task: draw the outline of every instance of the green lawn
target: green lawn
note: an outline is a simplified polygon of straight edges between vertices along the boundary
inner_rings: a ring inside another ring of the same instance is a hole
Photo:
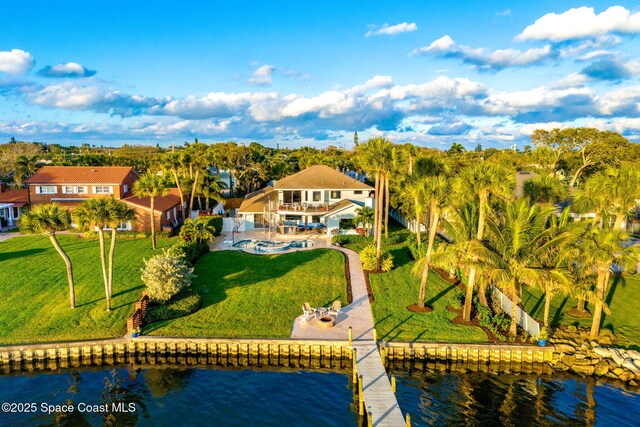
[[[370,274],[369,279],[375,300],[371,306],[378,335],[382,339],[409,342],[433,341],[438,342],[486,342],[488,338],[483,330],[478,327],[457,325],[450,322],[456,315],[446,310],[449,300],[462,293],[457,287],[445,281],[434,271],[430,272],[427,291],[427,304],[435,309],[429,313],[415,313],[408,311],[406,307],[417,302],[419,290],[419,279],[410,273],[414,262],[409,259],[407,243],[389,244],[383,248],[393,254],[395,266],[390,272]],[[391,234],[400,234],[403,239],[410,233],[406,229],[400,228],[394,220],[390,227]],[[349,244],[349,248],[359,251],[366,245],[363,244]]]
[[[328,306],[335,300],[340,300],[343,305],[347,305],[344,255],[339,252],[325,249],[266,256],[227,251],[210,252],[201,258],[196,267],[193,288],[203,297],[203,307],[197,312],[186,317],[154,323],[144,328],[144,334],[169,336],[259,338],[289,338],[294,319],[302,313],[301,307],[304,302],[308,302],[313,306]]]
[[[100,263],[98,242],[94,240],[84,240],[74,235],[59,235],[59,241],[73,262],[76,291],[76,310],[69,309],[68,285],[64,263],[47,238],[39,236],[22,236],[12,238],[0,244],[0,339],[0,344],[11,344],[116,337],[124,334],[126,330],[126,319],[132,312],[134,302],[139,299],[143,286],[140,281],[140,269],[143,265],[143,258],[152,256],[151,243],[149,239],[118,241],[115,260],[112,307],[111,313],[105,311],[104,285]],[[158,239],[158,248],[169,247],[175,239]]]
[[[640,347],[640,321],[638,292],[640,292],[640,277],[636,274],[625,278],[613,277],[606,300],[612,314],[608,316],[603,313],[603,328],[612,330],[622,345]],[[557,296],[552,300],[550,312],[550,324],[557,324],[590,327],[592,318],[578,319],[565,313],[565,311],[575,307],[578,302],[574,299],[561,296]],[[523,289],[523,303],[527,311],[538,320],[542,320],[544,307],[544,298],[540,291],[528,289]]]

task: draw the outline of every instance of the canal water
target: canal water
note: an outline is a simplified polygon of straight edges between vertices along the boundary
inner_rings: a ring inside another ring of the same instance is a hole
[[[640,391],[626,390],[610,383],[589,378],[585,379],[572,376],[550,376],[538,374],[517,374],[478,372],[438,372],[397,370],[393,372],[397,379],[397,396],[400,407],[411,414],[412,426],[435,426],[466,425],[489,426],[564,426],[573,425],[640,426]]]
[[[75,426],[89,425],[194,426],[244,426],[253,425],[276,426],[357,426],[359,416],[353,410],[353,397],[347,374],[320,370],[270,370],[161,367],[140,369],[121,368],[88,370],[82,369],[51,373],[24,373],[0,376],[0,403],[14,403],[16,412],[6,412],[4,405],[0,417],[0,426],[58,425]]]

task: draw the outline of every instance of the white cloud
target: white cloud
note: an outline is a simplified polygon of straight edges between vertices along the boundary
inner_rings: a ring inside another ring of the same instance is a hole
[[[31,69],[35,63],[33,56],[28,52],[18,49],[13,49],[10,51],[0,51],[0,72],[17,75],[26,73],[31,70]]]
[[[500,11],[495,14],[498,16],[510,16],[512,12],[510,9],[506,9],[501,11]]]
[[[411,23],[404,22],[394,25],[390,25],[386,23],[380,28],[376,29],[372,29],[368,31],[364,36],[367,37],[378,35],[389,35],[391,36],[403,33],[416,31],[418,29],[416,23]]]
[[[256,86],[270,86],[272,83],[272,78],[275,67],[271,65],[265,64],[256,69],[252,76],[248,81],[249,84]]]
[[[81,64],[74,62],[67,62],[69,63],[60,64],[53,66],[46,66],[38,72],[39,75],[44,77],[61,78],[74,78],[89,77],[95,75],[96,71],[88,69]]]
[[[504,49],[489,51],[483,48],[474,48],[464,45],[458,45],[450,36],[446,35],[429,44],[431,45],[414,50],[412,54],[417,55],[431,54],[444,58],[460,58],[464,62],[472,65],[481,70],[498,70],[510,67],[518,67],[534,65],[557,55],[550,44],[540,48],[533,48],[523,51],[512,49]]]
[[[584,7],[573,8],[559,14],[553,13],[546,14],[524,29],[515,39],[520,40],[547,40],[556,42],[597,36],[612,33],[620,33],[633,34],[640,33],[640,12],[632,14],[629,10],[621,6],[613,6],[596,15],[593,7]]]
[[[31,99],[34,104],[47,107],[53,107],[72,110],[80,110],[87,109],[96,104],[104,95],[98,86],[74,86],[70,84],[60,84],[47,86],[36,92],[31,95]]]

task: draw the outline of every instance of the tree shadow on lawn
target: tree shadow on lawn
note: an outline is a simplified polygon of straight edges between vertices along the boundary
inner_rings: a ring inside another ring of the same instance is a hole
[[[0,262],[8,261],[13,259],[25,257],[35,255],[46,251],[46,249],[40,248],[33,248],[35,249],[30,249],[10,252],[0,253]]]
[[[198,277],[194,280],[193,289],[201,295],[203,302],[200,311],[227,299],[227,291],[234,288],[249,286],[264,281],[277,279],[284,276],[292,270],[305,264],[316,261],[325,253],[331,250],[321,249],[319,250],[303,251],[279,255],[254,255],[236,251],[219,251],[206,253],[196,265],[194,273]],[[301,277],[300,286],[305,286],[304,277]],[[305,301],[300,301],[301,306]],[[319,270],[323,267],[318,265]],[[327,304],[331,305],[332,301]]]
[[[431,298],[426,302],[426,306],[433,307],[433,305],[445,295],[447,294],[453,289],[457,287],[457,285],[453,284],[450,285]]]
[[[122,296],[135,291],[138,290],[144,289],[144,285],[139,285],[113,294],[111,300],[112,304],[116,297]],[[76,305],[76,308],[79,308],[95,304],[99,302],[103,302],[107,299],[104,297],[96,299],[95,300]],[[118,306],[112,306],[112,311],[126,306],[133,305],[134,301],[130,301],[132,302],[124,303]],[[137,297],[136,301],[139,299]]]
[[[614,279],[609,288],[608,293],[605,299],[605,303],[611,308],[611,304],[618,285],[626,286],[626,281],[624,277],[619,275],[614,277]],[[608,317],[606,312],[602,311],[601,326],[605,325],[605,321]],[[611,325],[611,329],[613,329],[613,325],[610,323],[608,324]]]
[[[389,250],[389,252],[394,258],[394,269],[399,268],[413,261],[408,257],[408,248],[404,245],[399,246],[399,247]]]

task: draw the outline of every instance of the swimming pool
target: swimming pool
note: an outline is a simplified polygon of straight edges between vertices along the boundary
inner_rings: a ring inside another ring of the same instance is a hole
[[[282,252],[290,249],[299,248],[306,248],[314,246],[313,242],[309,240],[299,240],[287,242],[279,242],[267,240],[241,240],[232,245],[234,248],[253,248],[258,252],[263,252],[267,253],[274,252]]]

